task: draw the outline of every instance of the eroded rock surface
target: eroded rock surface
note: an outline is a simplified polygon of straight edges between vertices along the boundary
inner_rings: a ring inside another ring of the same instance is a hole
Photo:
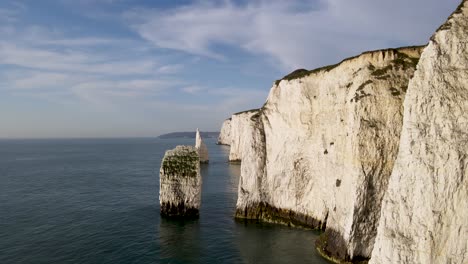
[[[169,217],[184,217],[191,218],[198,217],[201,200],[201,195],[202,179],[200,173],[200,163],[197,149],[192,146],[178,146],[174,149],[166,151],[165,155],[162,161],[160,171],[160,193],[159,197],[161,210],[161,215]]]
[[[398,156],[382,206],[379,228],[370,263],[468,263],[468,77],[468,1],[463,1],[462,5],[436,33],[423,53],[414,77],[410,82],[404,105],[404,120]]]
[[[326,229],[320,247],[322,251],[338,259],[370,258],[380,214],[380,206],[397,153],[402,123],[402,105],[409,79],[413,74],[423,47],[403,48],[368,52],[335,65],[311,71],[297,70],[274,84],[263,108],[243,117],[242,137],[238,149],[242,149],[241,177],[239,187],[236,217],[241,218],[262,219],[266,221]],[[233,132],[237,126],[233,117],[231,124]]]

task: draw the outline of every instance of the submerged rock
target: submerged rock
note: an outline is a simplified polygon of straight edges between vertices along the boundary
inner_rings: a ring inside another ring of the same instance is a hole
[[[198,128],[197,127],[196,134],[196,141],[195,148],[197,149],[201,163],[208,163],[209,161],[208,149],[201,136]]]
[[[231,118],[228,118],[223,122],[218,139],[217,144],[220,145],[230,145],[231,143]]]
[[[414,78],[410,81],[404,105],[404,120],[398,156],[390,180],[388,190],[383,201],[377,237],[372,254],[371,263],[468,263],[468,1],[464,0],[459,8],[435,34],[421,56]]]
[[[166,151],[165,155],[162,161],[160,171],[160,193],[159,197],[161,210],[161,215],[169,217],[198,217],[201,200],[201,194],[202,180],[200,172],[200,162],[197,149],[192,146],[178,146],[174,149]]]
[[[242,160],[237,206],[236,217],[241,218],[260,219],[272,222],[326,229],[319,248],[325,253],[337,259],[353,260],[370,257],[379,219],[381,202],[396,157],[402,123],[402,105],[409,79],[413,74],[423,47],[410,47],[367,52],[334,65],[311,71],[297,70],[274,84],[263,108],[244,116],[241,127],[235,124],[234,115],[231,124],[231,137],[237,127],[239,136],[237,152]]]

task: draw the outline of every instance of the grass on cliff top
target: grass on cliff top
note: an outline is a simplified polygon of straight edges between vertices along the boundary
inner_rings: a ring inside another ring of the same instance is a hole
[[[275,81],[275,85],[277,85],[279,84],[281,80],[292,80],[301,78],[320,71],[325,71],[327,72],[338,66],[338,65],[342,63],[341,61],[340,63],[326,66],[311,70],[302,69],[298,69],[283,77],[282,79],[278,80]]]
[[[368,69],[372,71],[371,75],[379,79],[385,79],[387,78],[383,78],[389,71],[396,69],[401,68],[404,70],[406,70],[410,68],[416,68],[417,65],[419,61],[419,57],[412,57],[404,53],[396,51],[396,57],[392,62],[391,60],[390,64],[382,68],[375,68],[372,64],[368,66]]]
[[[163,163],[162,165],[165,175],[170,176],[193,177],[197,177],[197,166],[199,161],[198,152],[191,152],[189,153],[185,153],[185,155],[181,155],[167,156],[163,159]]]
[[[279,85],[279,83],[283,80],[288,80],[288,81],[305,77],[310,75],[311,74],[323,71],[327,72],[335,68],[345,62],[356,58],[362,55],[371,53],[380,52],[392,51],[396,53],[398,53],[398,55],[405,56],[409,58],[412,58],[407,55],[401,52],[399,52],[399,50],[406,49],[417,49],[425,47],[427,45],[423,45],[421,46],[406,46],[397,48],[383,49],[371,51],[367,51],[355,56],[347,58],[336,64],[334,64],[318,68],[311,70],[302,69],[298,69],[285,76],[281,79],[275,81],[275,85]],[[417,65],[417,60],[416,63]]]
[[[252,109],[239,112],[233,114],[233,115],[237,115],[247,113],[259,111],[258,107],[257,109]]]
[[[447,30],[451,29],[452,25],[451,19],[457,14],[461,13],[463,12],[462,8],[463,9],[465,2],[467,2],[468,0],[463,0],[452,14],[447,18],[446,22],[441,25],[435,32],[431,37],[430,40],[434,41],[435,36],[438,32],[443,30]]]

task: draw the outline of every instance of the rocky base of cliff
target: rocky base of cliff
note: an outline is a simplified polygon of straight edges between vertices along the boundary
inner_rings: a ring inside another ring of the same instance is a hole
[[[315,245],[317,250],[321,256],[330,261],[336,263],[345,264],[343,263],[363,264],[368,263],[369,260],[370,259],[362,256],[354,256],[352,261],[347,253],[347,244],[341,233],[329,227],[316,241]]]
[[[165,202],[161,204],[161,208],[160,213],[163,217],[172,218],[180,218],[189,219],[194,218],[194,219],[199,217],[199,209],[197,208],[188,206],[183,203],[174,204],[170,202]]]
[[[279,224],[283,224],[288,226],[308,228],[311,229],[325,229],[325,222],[320,221],[310,216],[303,214],[290,210],[285,209],[277,208],[268,204],[264,202],[259,202],[261,203],[256,203],[241,209],[237,207],[235,216],[237,220],[260,220],[266,222]]]

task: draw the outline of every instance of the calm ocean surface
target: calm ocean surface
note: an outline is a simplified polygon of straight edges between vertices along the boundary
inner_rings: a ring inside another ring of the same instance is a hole
[[[194,144],[194,139],[82,139],[68,140],[0,140],[0,264],[19,263],[218,263],[328,263],[315,253],[314,244],[317,232],[290,228],[284,226],[254,223],[244,224],[233,220],[240,165],[227,164],[228,147],[215,145],[215,139],[206,139],[210,154],[210,164],[202,167],[203,186],[202,203],[199,220],[186,222],[171,221],[160,218],[158,196],[160,162],[166,150],[181,144]]]

